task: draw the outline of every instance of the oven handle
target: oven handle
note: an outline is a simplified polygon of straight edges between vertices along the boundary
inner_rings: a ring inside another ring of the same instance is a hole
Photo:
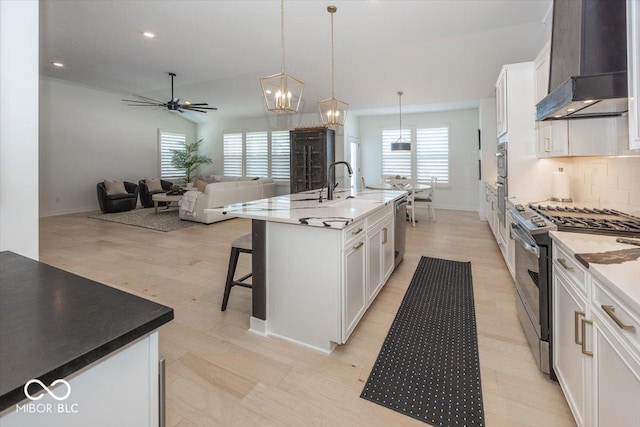
[[[531,244],[525,240],[529,238],[520,232],[520,227],[516,223],[512,223],[511,234],[515,241],[519,241],[527,252],[534,254],[538,259],[540,255],[538,246],[534,244]]]

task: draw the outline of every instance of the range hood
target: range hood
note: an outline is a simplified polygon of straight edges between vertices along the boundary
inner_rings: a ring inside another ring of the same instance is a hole
[[[537,120],[571,119],[610,116],[619,116],[628,110],[626,2],[619,0],[554,0],[550,69],[548,95],[536,105]]]

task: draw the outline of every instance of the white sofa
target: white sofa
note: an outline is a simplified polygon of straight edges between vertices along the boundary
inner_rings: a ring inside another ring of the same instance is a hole
[[[208,183],[203,194],[201,191],[197,193],[195,205],[193,211],[189,212],[186,208],[187,203],[183,199],[180,203],[179,216],[182,220],[186,220],[210,224],[216,222],[234,218],[233,216],[211,213],[205,213],[203,209],[226,206],[230,204],[239,203],[273,197],[276,195],[276,183],[270,178],[231,177],[221,176],[215,176],[209,178],[215,182]]]

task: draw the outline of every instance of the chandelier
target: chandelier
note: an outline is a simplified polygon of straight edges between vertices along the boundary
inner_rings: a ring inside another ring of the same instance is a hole
[[[304,83],[297,79],[285,73],[285,54],[284,21],[284,0],[281,0],[281,72],[267,77],[260,78],[262,90],[267,109],[272,112],[283,114],[292,114],[297,113],[302,97],[304,87]]]
[[[334,51],[333,20],[334,14],[337,10],[337,6],[328,6],[327,10],[331,15],[331,94],[331,98],[323,100],[317,103],[321,120],[323,125],[331,127],[339,126],[343,126],[346,119],[346,116],[349,105],[342,101],[335,98],[334,93]]]
[[[402,137],[402,98],[403,92],[399,90],[397,93],[399,97],[399,138],[394,142],[390,144],[391,151],[411,151],[411,143],[407,140]]]

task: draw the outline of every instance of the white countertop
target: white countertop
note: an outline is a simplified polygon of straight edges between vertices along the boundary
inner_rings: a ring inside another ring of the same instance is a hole
[[[334,200],[326,200],[326,188],[323,192],[323,202],[319,203],[318,198],[320,190],[316,190],[235,204],[219,208],[205,209],[207,213],[221,213],[230,216],[285,223],[338,229],[342,229],[351,223],[367,216],[377,210],[408,193],[404,191],[378,190],[335,190],[334,195]]]
[[[621,298],[640,313],[640,258],[633,261],[629,261],[618,264],[603,264],[589,263],[588,271],[599,279]],[[596,253],[625,249],[638,248],[635,246],[616,242],[616,237],[580,233],[550,231],[554,243],[558,243],[573,254]]]

